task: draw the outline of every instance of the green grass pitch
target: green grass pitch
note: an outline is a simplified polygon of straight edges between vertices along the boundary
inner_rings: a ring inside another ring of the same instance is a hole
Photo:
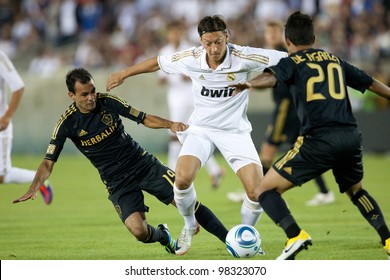
[[[0,260],[35,259],[69,259],[73,260],[88,259],[166,259],[171,260],[182,259],[232,259],[221,242],[203,229],[194,239],[191,250],[182,257],[168,255],[160,244],[142,244],[134,239],[120,221],[93,166],[82,156],[63,155],[55,166],[51,179],[53,185],[54,197],[52,205],[46,206],[39,194],[36,200],[14,205],[10,201],[20,196],[27,190],[28,185],[0,185]],[[296,259],[387,259],[376,232],[372,229],[345,195],[338,194],[337,187],[330,172],[325,175],[326,182],[336,194],[336,202],[332,205],[313,207],[307,207],[303,204],[316,193],[317,189],[311,181],[303,187],[294,189],[285,194],[288,204],[300,226],[310,233],[313,239],[313,246],[298,255]],[[240,205],[227,200],[226,192],[242,189],[239,181],[222,158],[218,156],[218,161],[225,166],[228,171],[219,190],[212,190],[206,172],[202,169],[196,181],[196,188],[199,200],[213,210],[228,229],[240,223]],[[365,169],[364,186],[377,199],[385,216],[390,222],[390,202],[389,173],[390,157],[366,155],[364,159]],[[285,240],[284,233],[264,214],[257,227],[262,237],[262,247],[266,252],[266,256],[256,256],[255,259],[275,259],[283,248]],[[150,209],[147,218],[150,224],[168,223],[172,235],[177,239],[184,221],[173,206],[166,206],[146,194],[146,201]],[[13,156],[14,166],[36,169],[42,157],[36,156]]]

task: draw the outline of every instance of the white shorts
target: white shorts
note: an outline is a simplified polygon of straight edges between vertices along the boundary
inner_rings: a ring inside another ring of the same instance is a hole
[[[179,155],[179,157],[185,155],[190,155],[198,158],[201,162],[201,167],[205,164],[216,148],[219,150],[235,173],[241,168],[252,163],[262,166],[261,162],[255,147],[251,138],[250,133],[237,133],[217,131],[211,131],[206,129],[190,126],[186,131],[177,133],[179,139],[183,145]]]
[[[11,157],[12,141],[12,137],[0,137],[0,176],[4,176],[12,167]]]

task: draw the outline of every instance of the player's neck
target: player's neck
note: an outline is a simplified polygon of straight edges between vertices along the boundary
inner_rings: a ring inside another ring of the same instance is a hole
[[[211,57],[207,56],[206,55],[207,64],[208,62],[209,67],[214,70],[218,68],[223,62],[226,56],[227,51],[224,56],[219,60],[213,60],[209,58]]]
[[[288,49],[288,50],[290,54],[309,49],[313,47],[312,45],[300,45],[294,46],[296,45],[291,45]]]

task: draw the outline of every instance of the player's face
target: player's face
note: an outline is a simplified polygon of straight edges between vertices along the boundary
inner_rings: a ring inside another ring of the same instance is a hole
[[[264,35],[266,46],[275,49],[279,47],[284,44],[283,31],[277,26],[267,26],[265,29]]]
[[[217,32],[210,32],[206,33],[201,36],[201,41],[202,45],[206,51],[207,53],[207,58],[209,63],[216,64],[218,65],[222,63],[225,57],[227,49],[228,36],[225,32],[219,31],[215,31]]]
[[[96,106],[96,90],[95,85],[93,79],[86,84],[83,84],[78,81],[76,81],[75,86],[75,93],[69,92],[69,97],[75,102],[77,107],[80,111],[82,113],[88,113],[94,110]]]

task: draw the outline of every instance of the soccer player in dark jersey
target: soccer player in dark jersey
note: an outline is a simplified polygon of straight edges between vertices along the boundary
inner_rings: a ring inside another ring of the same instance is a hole
[[[282,83],[278,83],[274,89],[272,95],[275,106],[271,116],[271,120],[266,131],[266,140],[262,143],[259,154],[263,167],[263,173],[266,174],[271,167],[278,150],[283,144],[294,145],[295,141],[300,134],[300,124],[291,95],[287,86]],[[278,21],[270,21],[265,24],[264,37],[267,48],[275,49],[281,51],[286,51],[283,33],[284,29],[283,24]],[[310,200],[305,203],[309,206],[315,206],[333,203],[335,199],[333,191],[329,191],[321,175],[314,179],[320,191]],[[245,193],[241,192],[230,192],[226,195],[231,201],[240,202],[244,201]]]
[[[52,137],[45,156],[28,191],[13,203],[20,202],[35,198],[37,191],[44,181],[49,177],[67,138],[71,139],[75,145],[91,162],[98,170],[102,180],[109,194],[109,198],[112,202],[120,218],[131,233],[140,241],[146,243],[160,242],[169,253],[175,254],[176,241],[172,239],[166,224],[161,224],[156,228],[146,222],[145,212],[148,212],[148,208],[144,203],[143,191],[149,193],[165,204],[174,204],[173,183],[175,179],[175,173],[164,165],[156,158],[145,150],[125,132],[122,122],[121,116],[142,124],[149,128],[168,128],[173,132],[185,130],[188,126],[180,122],[174,122],[139,111],[117,96],[100,93],[96,93],[94,81],[90,73],[82,68],[76,68],[67,73],[66,80],[69,97],[74,101],[60,119],[53,132]],[[196,218],[200,225],[224,242],[227,234],[227,230],[214,214],[206,206],[196,202]]]
[[[288,238],[285,248],[278,259],[294,259],[296,254],[311,245],[312,241],[310,235],[300,228],[292,216],[281,194],[295,186],[299,186],[308,181],[331,169],[338,184],[341,193],[346,193],[351,200],[357,207],[363,216],[378,233],[387,255],[390,259],[390,233],[382,213],[376,201],[362,186],[363,171],[361,133],[357,130],[357,125],[353,116],[347,92],[347,85],[362,92],[367,89],[383,97],[390,99],[390,88],[362,71],[339,58],[323,50],[312,48],[315,39],[312,19],[308,16],[295,11],[288,19],[285,29],[285,37],[290,56],[282,59],[277,65],[267,68],[263,74],[245,84],[236,84],[236,91],[252,87],[257,88],[274,87],[277,83],[282,82],[288,86],[292,95],[302,127],[302,135],[298,137],[293,148],[273,164],[273,168],[268,172],[255,192],[261,205],[272,220],[284,230]]]

